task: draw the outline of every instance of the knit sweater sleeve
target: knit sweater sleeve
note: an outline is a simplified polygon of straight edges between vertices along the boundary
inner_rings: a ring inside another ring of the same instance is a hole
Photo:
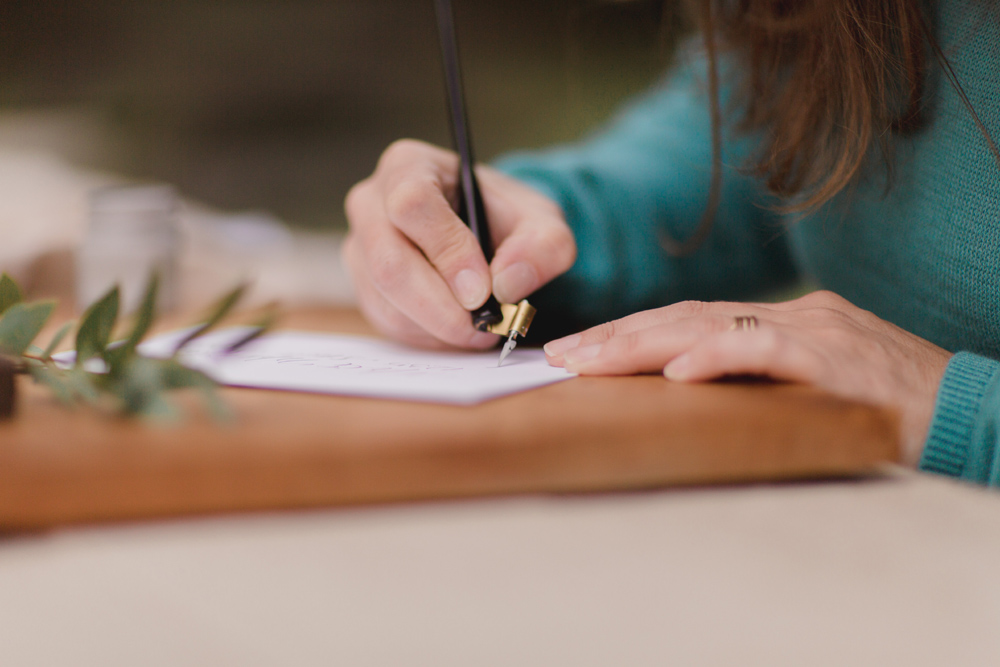
[[[934,415],[920,464],[922,470],[958,477],[977,483],[1000,487],[1000,361],[967,352],[960,352],[951,359],[939,388]]]
[[[693,231],[706,208],[711,174],[711,130],[708,109],[705,58],[686,51],[682,63],[657,87],[623,111],[604,131],[580,143],[540,152],[510,155],[496,164],[501,170],[528,183],[560,204],[578,242],[578,260],[571,270],[532,297],[540,309],[533,334],[555,335],[681,299],[749,299],[794,281],[795,275],[783,224],[773,211],[761,183],[741,170],[755,142],[748,138],[724,140],[722,193],[711,236],[692,257],[673,258],[663,249],[663,238],[686,239]],[[728,95],[723,86],[723,106]]]

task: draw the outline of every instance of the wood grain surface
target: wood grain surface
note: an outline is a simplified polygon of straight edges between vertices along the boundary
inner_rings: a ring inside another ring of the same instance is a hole
[[[90,411],[65,409],[25,378],[20,378],[18,416],[0,426],[0,528],[23,529],[70,523],[498,494],[626,489],[685,484],[826,477],[857,473],[898,458],[895,416],[882,410],[838,399],[802,386],[760,383],[721,383],[693,386],[670,383],[658,376],[614,378],[578,378],[469,407],[244,389],[221,390],[238,416],[232,425],[219,425],[203,415],[194,396],[181,399],[189,414],[184,423],[166,426],[126,420]],[[371,331],[354,311],[313,309],[290,313],[284,327],[357,333]]]

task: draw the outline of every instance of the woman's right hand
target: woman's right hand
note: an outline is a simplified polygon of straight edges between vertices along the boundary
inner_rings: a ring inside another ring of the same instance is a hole
[[[492,263],[488,265],[472,232],[455,213],[458,158],[454,153],[414,140],[400,140],[387,147],[373,174],[352,188],[344,202],[350,228],[342,251],[364,316],[383,334],[410,344],[426,347],[488,348],[497,342],[498,336],[473,329],[469,311],[483,305],[491,292],[502,302],[515,303],[570,268],[576,257],[576,245],[559,206],[537,191],[488,167],[476,168],[495,251]]]

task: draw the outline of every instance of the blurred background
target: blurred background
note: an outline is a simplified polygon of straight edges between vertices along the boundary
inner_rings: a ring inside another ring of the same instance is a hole
[[[381,150],[396,137],[414,137],[445,145],[450,143],[432,0],[93,0],[87,3],[35,0],[29,3],[0,2],[0,198],[0,227],[5,235],[29,237],[50,225],[49,242],[78,243],[80,225],[52,218],[82,216],[79,192],[106,182],[130,181],[172,184],[182,198],[220,216],[242,215],[244,229],[276,221],[294,233],[336,233],[344,227],[342,201],[348,188],[371,171]],[[626,98],[646,88],[666,67],[679,26],[669,0],[453,0],[475,148],[480,161],[508,150],[573,140],[603,120]],[[45,201],[11,203],[31,196]],[[38,238],[25,246],[37,251]]]

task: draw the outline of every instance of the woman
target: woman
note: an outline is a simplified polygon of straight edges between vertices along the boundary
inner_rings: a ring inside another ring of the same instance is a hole
[[[698,49],[684,49],[668,79],[599,134],[578,145],[507,158],[494,168],[480,168],[480,182],[497,251],[489,266],[452,208],[457,161],[453,154],[419,142],[401,141],[387,149],[372,176],[352,189],[345,204],[351,228],[345,251],[363,312],[384,333],[415,345],[484,348],[495,344],[497,337],[473,330],[468,313],[492,293],[507,303],[530,295],[549,324],[582,331],[547,343],[549,362],[583,374],[663,373],[670,381],[695,382],[744,373],[809,383],[835,394],[891,407],[900,413],[905,460],[921,468],[996,485],[1000,477],[1000,157],[988,130],[1000,127],[1000,78],[996,77],[1000,24],[984,1],[943,0],[931,7],[923,0],[748,0],[710,4],[706,0],[691,7],[704,35]],[[784,303],[743,303],[803,281],[823,289]]]

